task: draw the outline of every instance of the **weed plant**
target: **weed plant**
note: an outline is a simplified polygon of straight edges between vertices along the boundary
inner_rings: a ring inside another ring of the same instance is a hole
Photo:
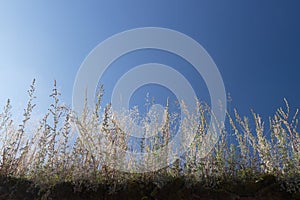
[[[129,141],[130,124],[135,122],[140,116],[137,109],[115,116],[111,109],[111,105],[101,105],[103,94],[103,88],[99,88],[98,99],[94,111],[86,106],[82,115],[78,116],[60,100],[60,94],[55,83],[51,94],[52,102],[47,112],[35,127],[29,124],[35,105],[35,82],[34,80],[28,92],[29,97],[27,105],[23,112],[23,121],[17,125],[12,118],[10,99],[0,113],[0,176],[27,179],[44,190],[59,183],[72,182],[80,190],[82,184],[88,187],[96,187],[100,184],[106,185],[112,193],[117,190],[123,190],[130,182],[150,182],[160,187],[177,178],[183,179],[186,185],[200,184],[207,187],[217,188],[229,182],[236,182],[259,181],[267,176],[273,176],[283,189],[289,192],[294,193],[300,190],[300,139],[298,127],[298,110],[292,114],[288,103],[285,99],[285,108],[279,108],[273,117],[269,117],[268,128],[261,116],[253,111],[251,117],[240,116],[236,109],[233,113],[227,113],[228,123],[220,122],[210,131],[217,131],[221,134],[219,140],[207,156],[202,156],[200,149],[207,142],[203,139],[208,130],[208,119],[214,117],[209,108],[205,103],[198,101],[195,116],[184,109],[184,104],[181,105],[183,110],[188,115],[189,122],[182,130],[187,134],[191,131],[197,131],[196,137],[189,150],[174,163],[160,170],[140,174],[120,172],[112,168],[117,159],[117,146],[125,150],[135,147],[135,151],[149,152],[168,144],[172,138],[172,133],[176,116],[169,112],[167,104],[164,115],[163,127],[156,123],[150,127],[147,120],[142,121],[143,130],[160,133],[150,140],[140,140],[134,144]],[[125,163],[130,170],[133,163],[145,161],[156,164],[157,160],[150,160],[147,156],[135,160],[131,158]],[[157,113],[152,113],[152,119],[156,119]],[[128,125],[126,130],[121,130],[124,124]]]

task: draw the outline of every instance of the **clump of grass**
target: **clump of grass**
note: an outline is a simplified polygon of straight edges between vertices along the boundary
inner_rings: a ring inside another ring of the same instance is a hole
[[[133,151],[148,152],[157,150],[171,141],[177,115],[170,112],[167,105],[164,115],[163,125],[156,123],[150,124],[156,128],[149,128],[149,120],[141,121],[145,132],[153,131],[157,133],[155,137],[140,140],[135,143],[129,142],[130,123],[140,120],[140,115],[137,109],[117,116],[112,112],[110,104],[102,106],[103,86],[99,89],[97,102],[94,111],[86,106],[82,115],[78,116],[60,101],[60,94],[55,83],[50,97],[53,101],[47,112],[36,127],[27,127],[35,105],[35,82],[34,80],[28,92],[29,96],[27,106],[24,110],[22,123],[18,125],[12,120],[10,99],[0,114],[0,176],[5,177],[23,178],[31,181],[43,189],[46,189],[56,184],[64,182],[73,182],[80,190],[81,183],[93,187],[99,184],[106,184],[111,192],[126,188],[127,184],[133,181],[151,182],[161,187],[168,182],[177,178],[183,178],[186,184],[194,185],[200,183],[204,186],[217,188],[229,181],[259,181],[267,175],[274,176],[286,191],[294,193],[300,190],[300,138],[298,128],[298,110],[292,114],[288,103],[285,99],[285,108],[279,108],[273,117],[269,118],[269,126],[268,130],[260,115],[252,111],[252,119],[240,116],[235,109],[233,115],[227,114],[230,128],[226,127],[224,122],[217,122],[213,128],[209,129],[208,119],[215,118],[208,105],[198,100],[195,113],[186,113],[189,119],[183,127],[183,132],[188,135],[191,131],[196,132],[196,136],[189,150],[174,163],[160,170],[140,174],[117,171],[114,167],[117,163],[117,151],[116,146],[124,150],[135,149]],[[208,131],[217,131],[220,135],[220,139],[207,156],[202,155],[201,148],[206,146],[205,136]],[[132,158],[123,164],[129,169],[136,163],[145,161],[154,165],[159,161],[164,162],[169,155],[167,151],[162,161],[158,159],[151,160],[146,156],[136,160]],[[157,113],[152,113],[152,119],[157,119]],[[122,128],[124,124],[128,124],[126,129]],[[73,126],[74,121],[77,125],[77,129]],[[182,151],[177,149],[174,154]]]

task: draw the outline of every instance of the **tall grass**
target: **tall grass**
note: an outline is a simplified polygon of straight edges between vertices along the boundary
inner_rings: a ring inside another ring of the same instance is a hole
[[[233,114],[227,113],[229,127],[223,122],[218,122],[217,126],[210,130],[220,132],[220,138],[209,154],[203,158],[200,150],[205,144],[204,136],[209,130],[208,118],[214,117],[207,104],[199,101],[196,116],[187,116],[190,120],[187,126],[182,129],[186,132],[196,131],[196,136],[189,150],[174,163],[160,170],[141,174],[133,173],[126,173],[115,170],[113,166],[117,160],[117,146],[125,150],[129,150],[137,146],[134,151],[148,152],[156,150],[169,143],[172,138],[172,134],[177,115],[172,115],[166,106],[162,127],[158,123],[151,129],[147,121],[141,122],[145,131],[151,131],[160,133],[150,139],[140,140],[135,144],[129,141],[130,123],[135,123],[129,119],[138,119],[140,115],[137,109],[123,115],[116,116],[112,113],[111,105],[101,105],[103,94],[103,88],[100,88],[95,109],[91,111],[86,105],[82,115],[78,116],[60,101],[60,94],[55,83],[50,97],[53,101],[47,112],[35,127],[28,127],[35,104],[35,82],[34,80],[28,92],[29,97],[27,105],[24,110],[22,124],[15,124],[12,118],[10,99],[0,114],[0,175],[28,179],[41,186],[47,187],[60,182],[74,182],[79,183],[83,181],[90,184],[103,183],[112,186],[111,191],[116,190],[117,185],[124,184],[132,180],[152,181],[158,185],[163,185],[171,179],[182,177],[190,184],[199,183],[212,187],[217,187],[220,183],[232,180],[246,181],[251,180],[258,180],[265,175],[274,175],[286,190],[293,192],[300,190],[300,138],[298,128],[298,110],[292,114],[288,103],[285,99],[285,108],[279,108],[273,117],[269,118],[269,128],[263,121],[260,115],[252,111],[251,118],[240,116],[235,109]],[[134,163],[139,162],[143,159],[148,163],[154,163],[163,160],[149,160],[148,156],[135,160],[130,160],[124,164],[130,169]],[[122,131],[123,123],[129,124],[128,129]],[[153,113],[152,119],[156,119],[157,114]],[[76,122],[78,130],[73,126]],[[79,138],[78,132],[82,133]]]

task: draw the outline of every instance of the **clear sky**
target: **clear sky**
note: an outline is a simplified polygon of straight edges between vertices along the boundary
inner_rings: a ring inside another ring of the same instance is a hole
[[[26,92],[33,78],[37,78],[37,103],[41,112],[46,110],[49,103],[48,96],[51,91],[53,80],[56,79],[62,94],[62,100],[71,105],[73,84],[78,69],[85,58],[92,49],[102,41],[115,34],[133,28],[150,26],[170,28],[181,32],[193,38],[203,46],[214,60],[220,71],[224,81],[226,89],[231,95],[233,100],[232,104],[244,114],[249,114],[250,107],[265,116],[272,115],[277,107],[283,105],[283,97],[287,98],[292,107],[300,107],[300,13],[300,4],[298,0],[282,1],[277,0],[267,1],[256,0],[246,1],[235,0],[219,1],[214,0],[206,1],[153,0],[103,1],[81,1],[77,0],[67,1],[6,1],[0,2],[0,106],[3,107],[7,98],[11,98],[13,106],[17,112],[26,102],[27,96]],[[129,56],[125,62],[134,62]],[[157,51],[150,54],[155,55]]]

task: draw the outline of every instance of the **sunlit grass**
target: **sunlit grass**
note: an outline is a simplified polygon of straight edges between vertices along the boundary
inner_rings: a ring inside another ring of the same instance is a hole
[[[208,118],[213,116],[207,104],[198,101],[197,118],[190,116],[190,126],[183,129],[188,135],[188,131],[196,131],[197,135],[188,152],[181,156],[175,163],[160,170],[140,174],[120,172],[113,168],[115,161],[116,145],[125,150],[137,146],[136,150],[147,152],[155,150],[167,144],[171,139],[174,116],[166,109],[164,115],[164,125],[155,129],[149,129],[146,122],[142,123],[146,131],[160,131],[159,135],[150,141],[140,141],[135,144],[129,144],[126,131],[121,129],[120,123],[130,123],[125,115],[121,118],[114,116],[109,105],[101,107],[102,89],[99,94],[98,102],[93,111],[86,107],[82,115],[76,116],[72,110],[64,105],[59,99],[60,95],[55,84],[50,96],[53,100],[49,110],[35,127],[28,127],[32,112],[35,107],[35,82],[33,82],[28,92],[29,98],[27,105],[23,113],[23,120],[21,124],[15,124],[11,116],[11,105],[9,99],[0,115],[0,135],[1,139],[0,154],[0,177],[11,177],[29,180],[44,191],[54,185],[64,182],[72,182],[80,188],[82,183],[91,188],[101,184],[107,185],[111,193],[126,188],[126,185],[133,181],[151,182],[161,188],[169,182],[178,178],[183,179],[186,185],[196,185],[200,183],[203,187],[222,188],[222,184],[230,182],[259,182],[267,176],[273,176],[281,186],[283,190],[294,193],[300,190],[300,138],[298,128],[298,111],[291,113],[288,103],[285,99],[286,108],[279,108],[273,117],[269,118],[269,128],[263,121],[260,115],[254,112],[250,117],[241,117],[235,109],[233,114],[227,113],[228,127],[221,122],[212,130],[220,132],[220,138],[209,154],[203,158],[200,149],[205,143],[203,137],[208,131]],[[141,162],[141,160],[130,160],[126,164],[129,170],[133,162]],[[138,111],[134,110],[132,115],[138,116]],[[148,158],[144,156],[145,161],[151,163]],[[79,129],[81,137],[76,133]],[[78,129],[74,127],[75,122]]]

